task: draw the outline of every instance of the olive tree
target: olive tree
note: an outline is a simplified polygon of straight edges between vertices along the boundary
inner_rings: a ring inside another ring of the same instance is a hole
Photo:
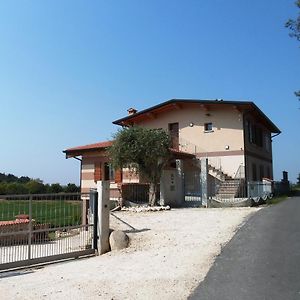
[[[289,35],[293,38],[296,38],[297,41],[300,41],[300,0],[297,0],[295,3],[298,8],[299,9],[297,18],[295,19],[290,19],[286,22],[285,27],[286,27],[291,30]],[[300,101],[300,90],[298,91],[296,91],[295,94],[298,98]]]
[[[135,169],[137,173],[147,180],[150,184],[149,197],[149,205],[152,206],[158,201],[156,197],[163,168],[167,162],[170,155],[169,149],[170,141],[168,134],[163,129],[149,129],[141,127],[133,126],[132,127],[124,128],[117,132],[114,137],[115,141],[109,151],[113,166],[117,168],[129,167],[131,169]]]

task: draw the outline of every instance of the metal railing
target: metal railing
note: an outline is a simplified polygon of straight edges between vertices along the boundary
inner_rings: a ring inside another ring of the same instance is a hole
[[[17,195],[6,195],[0,196],[0,270],[55,260],[81,256],[95,253],[95,244],[94,240],[95,230],[95,220],[91,215],[96,216],[94,202],[98,200],[93,194],[71,193],[63,193],[59,194]]]
[[[265,200],[269,197],[272,197],[273,193],[273,191],[272,182],[262,181],[249,181],[247,184],[248,197],[255,200],[259,198]]]
[[[186,204],[195,202],[201,204],[202,202],[202,198],[201,179],[200,172],[198,171],[192,171],[184,173],[184,200]]]

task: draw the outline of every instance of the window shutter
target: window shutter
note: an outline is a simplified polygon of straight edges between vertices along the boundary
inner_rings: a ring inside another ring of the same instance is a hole
[[[115,183],[121,183],[122,181],[122,169],[119,169],[115,170]]]
[[[95,182],[98,181],[102,180],[102,176],[101,163],[99,162],[100,163],[95,163],[94,166],[94,180]]]

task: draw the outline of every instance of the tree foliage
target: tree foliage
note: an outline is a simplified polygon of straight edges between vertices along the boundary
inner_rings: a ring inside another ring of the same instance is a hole
[[[53,193],[59,193],[63,192],[68,193],[80,192],[80,187],[76,186],[75,184],[71,183],[65,186],[60,185],[59,183],[55,183],[50,185],[48,184],[44,184],[42,180],[38,179],[32,179],[26,176],[18,177],[12,174],[0,173],[0,195],[24,194],[30,194]]]
[[[295,3],[298,8],[299,9],[297,18],[295,19],[290,19],[286,22],[285,27],[286,27],[291,30],[290,31],[289,35],[293,38],[296,38],[297,41],[300,41],[300,0],[297,0]],[[300,99],[300,90],[298,91],[296,91],[295,94],[298,98],[299,101]]]
[[[156,202],[156,196],[163,168],[168,160],[170,154],[169,151],[170,140],[168,135],[163,129],[149,129],[135,126],[127,128],[124,128],[118,131],[114,137],[115,140],[113,145],[109,150],[112,163],[115,168],[121,168],[126,167],[135,168],[138,173],[150,183],[149,204],[153,206]]]

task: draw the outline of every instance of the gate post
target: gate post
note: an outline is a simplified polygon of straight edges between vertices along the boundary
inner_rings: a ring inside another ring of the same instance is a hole
[[[32,219],[32,203],[33,197],[34,196],[30,195],[29,200],[29,216],[28,233],[28,260],[32,259],[31,258],[32,248],[32,232],[33,228]]]
[[[98,181],[97,183],[98,201],[98,233],[99,237],[98,242],[98,248],[99,254],[103,254],[109,251],[110,250],[109,241],[109,216],[110,212],[109,205],[109,193],[110,185],[109,181]]]
[[[181,206],[184,202],[185,195],[184,186],[183,164],[183,160],[177,159],[176,160],[176,175],[177,191],[178,196],[177,201],[177,205]]]
[[[89,220],[89,222],[92,221],[93,223],[93,249],[95,249],[95,253],[97,254],[98,252],[98,192],[94,190],[91,190],[90,193],[89,203],[90,211],[92,212],[92,216],[93,220]],[[86,227],[86,230],[88,230],[88,227]]]
[[[208,159],[206,158],[202,158],[201,161],[201,181],[202,205],[206,207],[208,206],[208,181],[207,183],[208,177]]]

